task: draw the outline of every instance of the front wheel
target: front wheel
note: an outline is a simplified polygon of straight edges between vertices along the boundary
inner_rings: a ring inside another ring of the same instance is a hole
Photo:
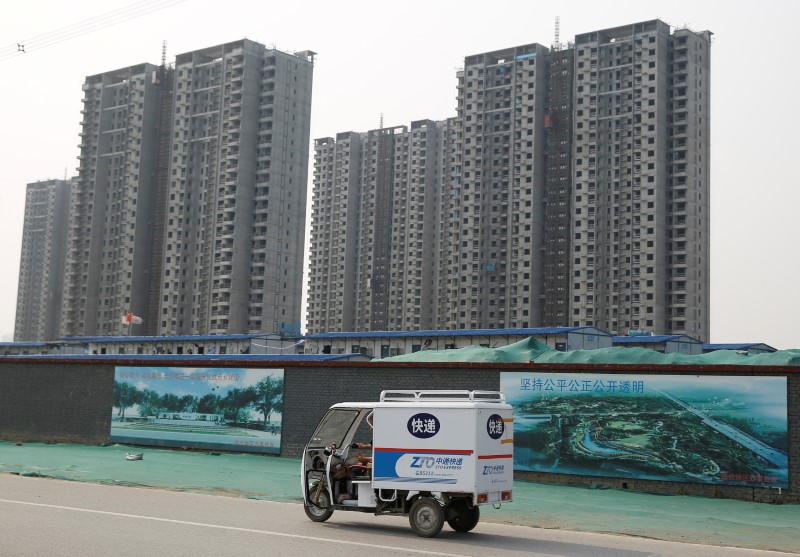
[[[455,517],[447,521],[450,527],[457,532],[468,532],[476,527],[480,519],[480,510],[478,506],[469,507],[466,501],[461,500],[452,505],[453,509],[456,513]]]
[[[329,495],[324,485],[320,483],[312,487],[309,493],[309,502],[304,504],[305,512],[309,519],[315,522],[323,522],[329,519],[334,512]]]
[[[414,502],[411,507],[409,515],[409,520],[412,530],[419,536],[428,538],[437,536],[442,529],[444,522],[444,511],[440,504],[434,499],[430,497],[422,497]]]

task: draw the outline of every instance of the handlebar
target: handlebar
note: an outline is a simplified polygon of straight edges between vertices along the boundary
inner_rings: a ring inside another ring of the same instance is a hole
[[[329,457],[333,456],[342,460],[347,450],[347,447],[343,448],[339,448],[334,444],[324,448],[324,454]]]

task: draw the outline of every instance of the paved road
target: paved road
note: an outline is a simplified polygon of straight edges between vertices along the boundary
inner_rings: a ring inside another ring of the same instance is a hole
[[[460,534],[446,528],[436,539],[422,539],[412,534],[407,520],[399,517],[376,517],[367,514],[338,512],[325,524],[312,523],[305,516],[300,504],[92,484],[0,474],[0,555],[11,557],[24,556],[141,556],[253,555],[306,556],[314,553],[325,556],[375,555],[508,557],[512,556],[545,557],[745,557],[788,555],[774,552],[687,544],[628,537],[550,530],[481,522],[473,533]]]

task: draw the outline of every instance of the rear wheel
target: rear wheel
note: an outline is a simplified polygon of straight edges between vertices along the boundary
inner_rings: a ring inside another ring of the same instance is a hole
[[[434,499],[430,497],[422,497],[414,502],[411,507],[409,515],[409,520],[412,530],[418,535],[422,537],[433,537],[439,534],[444,524],[444,511],[440,504]]]
[[[466,501],[460,500],[455,502],[450,506],[456,513],[455,517],[447,521],[449,526],[454,530],[460,532],[468,532],[475,528],[479,521],[480,517],[480,511],[478,506],[469,507]]]
[[[323,483],[312,486],[309,492],[309,502],[304,504],[305,512],[309,519],[315,522],[323,522],[329,519],[334,512],[329,495]]]

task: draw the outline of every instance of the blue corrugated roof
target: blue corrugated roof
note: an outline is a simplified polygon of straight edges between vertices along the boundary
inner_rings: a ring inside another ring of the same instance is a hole
[[[613,337],[612,342],[614,344],[652,344],[663,343],[671,341],[678,341],[696,343],[700,343],[700,341],[686,335],[644,335],[642,336],[617,336]]]
[[[103,342],[149,342],[153,343],[162,342],[188,342],[207,341],[218,342],[242,340],[263,339],[272,339],[285,338],[275,334],[266,333],[262,334],[242,334],[220,335],[187,335],[165,336],[80,336],[64,337],[63,341],[72,342],[96,343]],[[295,336],[290,339],[286,337],[286,340],[295,340]]]
[[[42,342],[24,341],[22,342],[0,342],[0,346],[5,347],[46,347],[51,343]]]
[[[702,345],[704,350],[740,350],[752,348],[759,348],[763,349],[776,350],[775,348],[763,343],[720,343],[712,344],[710,343]]]
[[[434,337],[479,336],[513,336],[518,335],[529,336],[561,334],[586,330],[593,334],[606,335],[610,336],[610,334],[593,327],[551,327],[547,328],[485,329],[432,330],[406,331],[383,331],[333,332],[319,333],[307,335],[303,338],[311,339],[360,338],[401,338]]]

